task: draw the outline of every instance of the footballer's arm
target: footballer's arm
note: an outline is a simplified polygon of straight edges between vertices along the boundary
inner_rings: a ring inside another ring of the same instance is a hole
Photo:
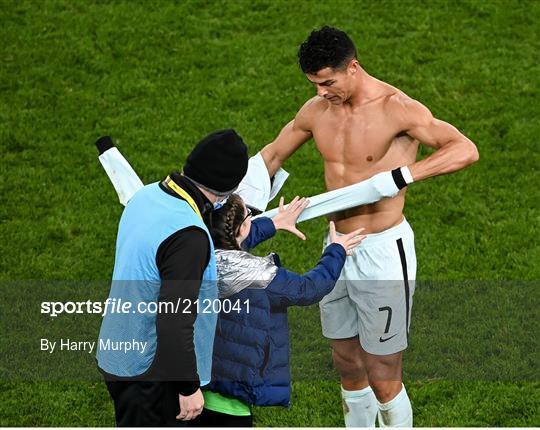
[[[262,156],[268,171],[270,177],[274,176],[285,160],[289,158],[299,147],[310,139],[312,135],[310,124],[311,110],[309,107],[311,99],[300,109],[295,118],[284,127],[274,141],[264,147],[261,151]]]
[[[460,132],[457,128],[446,122],[436,119],[426,107],[417,101],[402,95],[398,99],[393,108],[403,126],[404,131],[411,137],[428,146],[437,149],[433,154],[408,166],[414,182],[431,177],[451,173],[462,169],[476,162],[479,158],[479,153],[474,143]]]

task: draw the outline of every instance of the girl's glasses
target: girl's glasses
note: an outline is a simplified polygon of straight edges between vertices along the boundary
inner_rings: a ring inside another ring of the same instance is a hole
[[[246,209],[247,213],[245,217],[243,219],[239,226],[236,234],[238,235],[241,227],[244,222],[252,215],[252,212],[250,208],[246,206]]]
[[[252,215],[252,212],[250,208],[246,207],[247,213],[243,220],[242,219],[242,223],[249,217]]]

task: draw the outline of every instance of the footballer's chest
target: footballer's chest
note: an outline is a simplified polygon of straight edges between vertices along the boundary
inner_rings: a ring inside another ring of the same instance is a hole
[[[327,161],[336,161],[344,163],[350,162],[366,164],[375,163],[383,159],[390,149],[392,143],[399,131],[391,119],[384,115],[383,110],[375,108],[362,109],[352,114],[346,114],[339,112],[328,112],[321,116],[313,130],[313,136],[317,147],[323,157]]]

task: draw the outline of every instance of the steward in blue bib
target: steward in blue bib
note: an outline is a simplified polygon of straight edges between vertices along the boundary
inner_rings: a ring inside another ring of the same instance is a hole
[[[113,279],[109,300],[110,304],[130,304],[129,312],[107,313],[104,317],[99,339],[97,358],[99,367],[108,374],[124,378],[136,377],[140,380],[177,381],[179,393],[192,394],[200,385],[205,385],[210,381],[212,348],[217,316],[214,312],[197,314],[198,304],[215,301],[217,297],[215,257],[212,242],[201,215],[212,210],[212,204],[184,177],[173,173],[171,181],[191,197],[194,207],[168,186],[166,181],[145,186],[132,197],[122,214],[118,231]]]
[[[216,265],[213,243],[207,227],[211,222],[211,213],[216,205],[234,191],[246,173],[248,161],[247,148],[235,131],[230,129],[212,133],[199,142],[188,157],[181,173],[173,173],[163,181],[145,186],[134,194],[125,207],[119,224],[111,289],[107,300],[97,348],[97,362],[114,402],[117,425],[142,427],[175,426],[198,415],[202,409],[203,397],[199,388],[211,382],[212,355],[217,316],[212,304],[218,300]]]

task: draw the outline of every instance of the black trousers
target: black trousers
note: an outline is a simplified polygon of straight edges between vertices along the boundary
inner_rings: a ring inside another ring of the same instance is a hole
[[[190,422],[187,426],[194,427],[253,427],[253,415],[245,416],[238,416],[221,413],[206,409],[203,409],[203,412],[195,419]]]
[[[165,382],[144,382],[140,381],[128,382],[115,382],[107,381],[106,384],[114,403],[116,421],[117,427],[185,427],[189,422],[177,420],[176,417],[179,413],[179,401],[178,394],[171,383]]]

